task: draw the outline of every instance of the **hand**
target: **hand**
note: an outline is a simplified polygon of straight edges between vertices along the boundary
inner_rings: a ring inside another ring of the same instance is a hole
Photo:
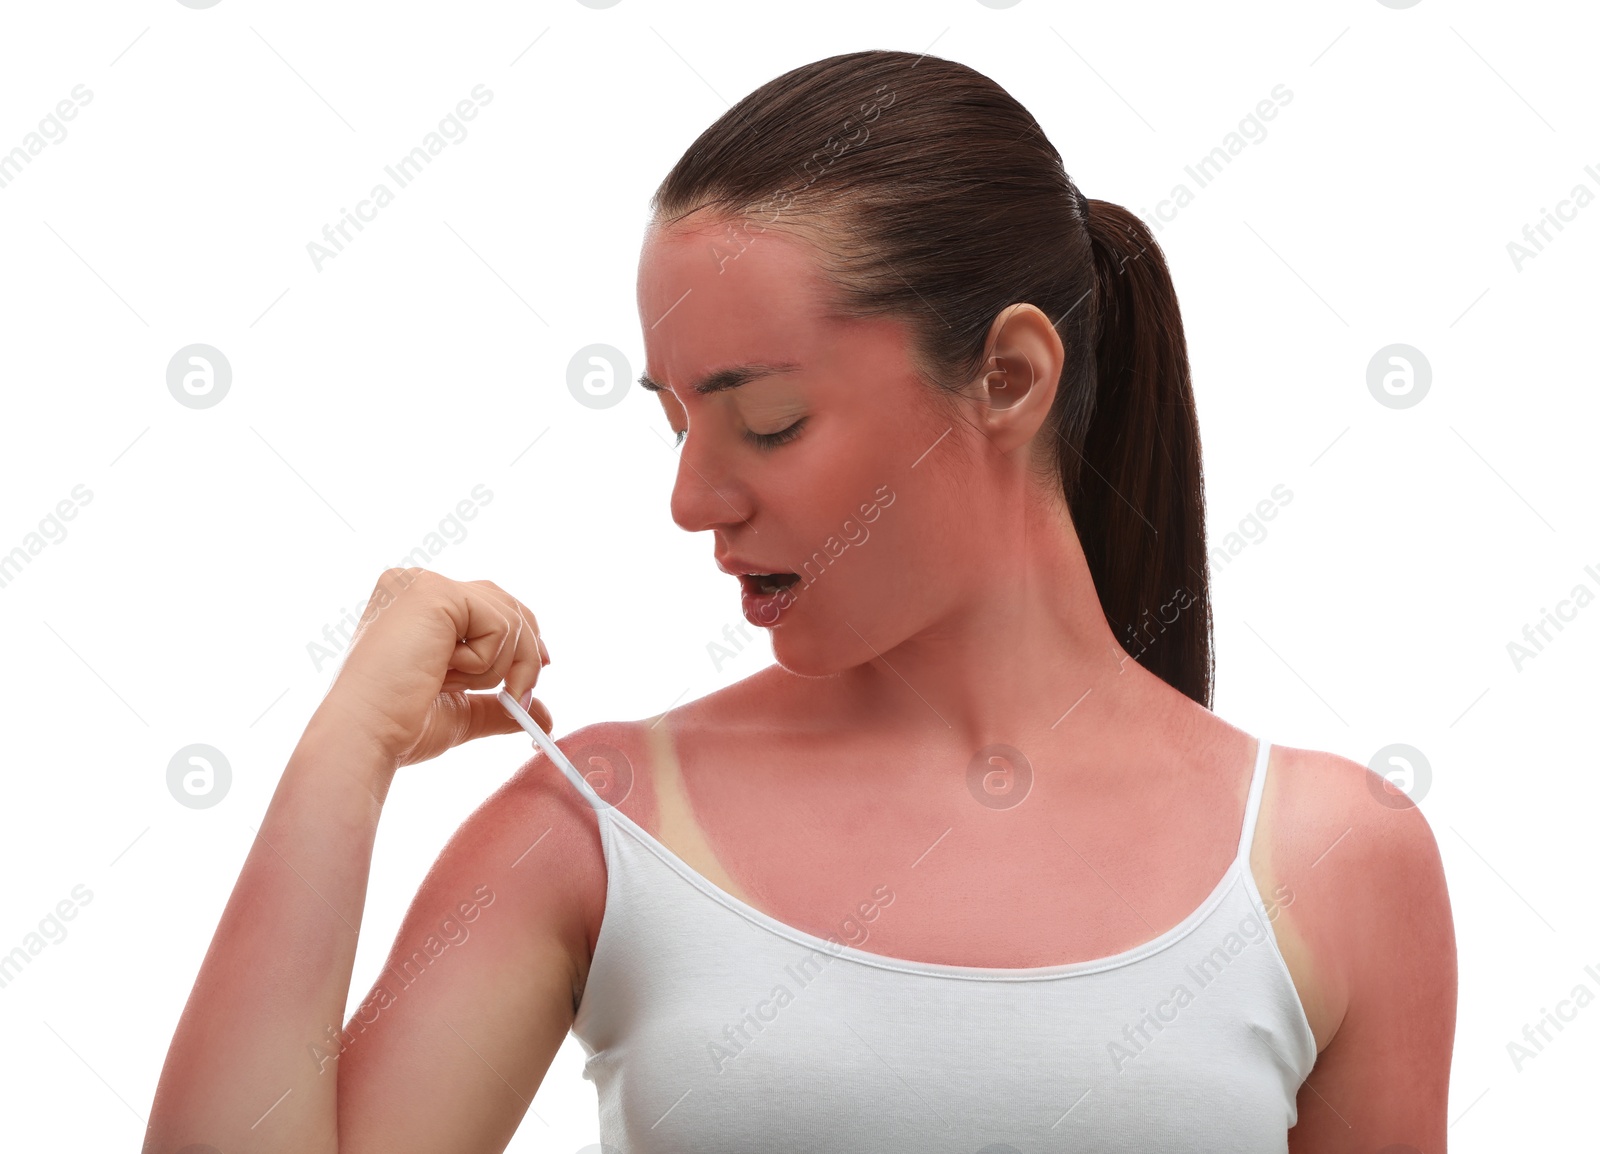
[[[462,743],[482,736],[522,731],[493,693],[472,694],[466,691],[504,688],[521,702],[548,733],[552,726],[552,715],[541,701],[527,697],[549,657],[533,612],[490,580],[456,581],[429,570],[413,567],[387,569],[379,578],[340,669],[319,710],[337,718],[338,724],[362,728],[398,766],[426,761]]]

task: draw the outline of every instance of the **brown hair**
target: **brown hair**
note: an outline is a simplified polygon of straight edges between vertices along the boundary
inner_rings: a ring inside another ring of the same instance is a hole
[[[747,94],[698,137],[663,180],[649,205],[654,222],[665,223],[710,206],[731,220],[719,258],[736,259],[751,232],[781,225],[813,240],[844,317],[894,316],[909,323],[916,364],[932,386],[953,394],[977,376],[992,320],[1010,303],[1031,302],[1052,319],[1067,354],[1048,424],[1051,459],[1107,619],[1125,650],[1150,671],[1209,709],[1212,695],[1212,646],[1199,433],[1178,302],[1165,260],[1146,226],[1123,206],[1082,197],[1034,117],[994,81],[967,66],[934,56],[873,49],[833,56],[791,70]]]

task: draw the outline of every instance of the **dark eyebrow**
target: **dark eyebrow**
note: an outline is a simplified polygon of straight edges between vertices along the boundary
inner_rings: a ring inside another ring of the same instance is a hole
[[[706,395],[738,388],[744,384],[766,376],[796,371],[801,367],[797,364],[785,362],[776,364],[760,363],[750,363],[717,370],[707,375],[694,385],[692,390],[698,395]],[[662,392],[665,387],[650,378],[647,374],[642,373],[638,379],[638,384],[649,392]]]

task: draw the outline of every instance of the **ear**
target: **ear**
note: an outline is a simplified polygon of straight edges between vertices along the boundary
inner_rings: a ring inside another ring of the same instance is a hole
[[[987,338],[985,359],[974,387],[977,404],[975,421],[995,447],[1005,453],[1032,443],[1052,405],[1064,363],[1064,345],[1046,315],[1034,305],[1023,303],[1006,306],[993,320]]]

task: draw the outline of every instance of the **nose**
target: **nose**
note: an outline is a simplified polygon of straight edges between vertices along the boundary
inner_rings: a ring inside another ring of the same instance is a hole
[[[727,463],[716,456],[713,450],[699,447],[692,433],[679,450],[678,468],[670,503],[672,520],[687,532],[698,532],[721,527],[747,525],[753,510],[753,503],[746,488],[732,472]]]

